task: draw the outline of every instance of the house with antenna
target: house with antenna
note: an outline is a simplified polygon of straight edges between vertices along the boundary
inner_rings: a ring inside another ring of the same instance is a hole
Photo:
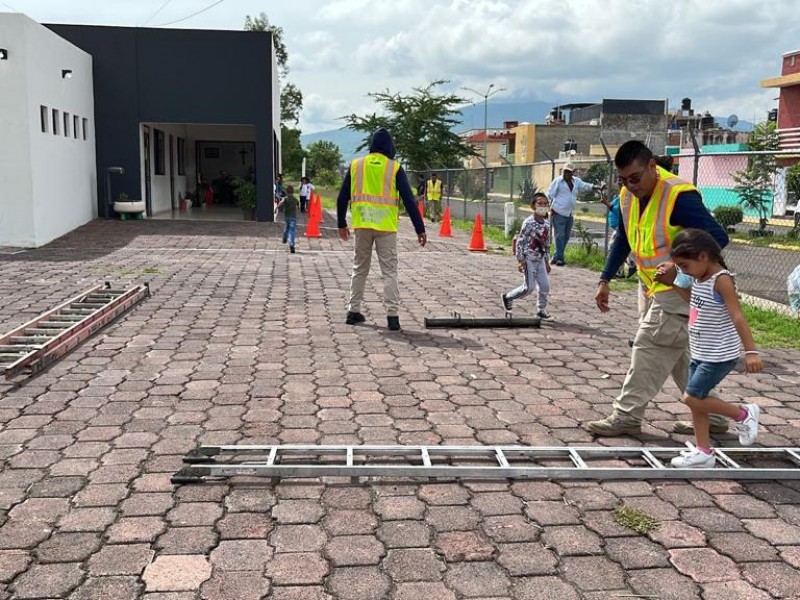
[[[269,32],[116,27],[39,23],[20,13],[0,13],[0,167],[0,246],[34,247],[42,245],[95,218],[113,218],[115,200],[128,199],[148,217],[177,214],[188,196],[196,195],[200,180],[216,178],[219,173],[251,179],[257,187],[256,219],[273,220],[273,182],[281,163],[279,89],[276,58],[272,38]]]

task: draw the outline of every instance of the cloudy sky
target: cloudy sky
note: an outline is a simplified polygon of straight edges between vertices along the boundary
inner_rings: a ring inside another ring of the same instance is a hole
[[[800,48],[800,25],[796,0],[394,0],[61,0],[0,0],[0,10],[24,12],[38,21],[133,26],[161,26],[212,7],[171,27],[241,29],[246,14],[266,13],[271,22],[284,28],[290,68],[289,80],[298,85],[306,97],[301,127],[305,133],[342,126],[337,118],[345,114],[370,112],[376,108],[366,93],[379,90],[406,91],[439,78],[450,79],[453,90],[466,86],[482,90],[491,83],[508,89],[493,100],[594,101],[604,98],[668,98],[671,106],[690,96],[695,108],[719,116],[735,113],[743,120],[762,120],[769,109],[776,106],[777,91],[761,89],[759,80],[779,74],[781,54]]]

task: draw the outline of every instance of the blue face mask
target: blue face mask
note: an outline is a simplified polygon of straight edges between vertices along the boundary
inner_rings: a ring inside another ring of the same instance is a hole
[[[694,281],[692,277],[682,272],[682,271],[676,264],[675,266],[677,273],[676,277],[673,283],[674,286],[685,289],[691,288]]]

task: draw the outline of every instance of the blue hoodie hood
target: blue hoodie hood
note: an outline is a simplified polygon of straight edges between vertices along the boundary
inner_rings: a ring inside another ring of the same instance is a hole
[[[370,145],[369,149],[370,153],[381,153],[390,159],[394,159],[396,154],[395,146],[391,134],[384,128],[379,128],[370,136]]]

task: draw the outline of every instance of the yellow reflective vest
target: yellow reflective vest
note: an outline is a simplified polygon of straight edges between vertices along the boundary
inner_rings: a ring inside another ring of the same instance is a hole
[[[435,201],[441,200],[442,185],[442,181],[437,179],[436,181],[431,179],[427,185],[427,196],[428,200]]]
[[[649,297],[656,294],[673,288],[655,281],[656,268],[659,264],[670,260],[670,249],[673,237],[683,228],[669,224],[678,194],[687,191],[698,191],[696,187],[660,167],[657,167],[659,178],[644,211],[640,211],[639,199],[623,187],[620,193],[620,209],[631,250],[635,257],[639,276]]]
[[[354,229],[371,229],[380,231],[397,232],[398,228],[399,213],[398,192],[396,186],[396,176],[401,164],[379,153],[371,153],[363,157],[352,161],[350,167],[352,225]]]

